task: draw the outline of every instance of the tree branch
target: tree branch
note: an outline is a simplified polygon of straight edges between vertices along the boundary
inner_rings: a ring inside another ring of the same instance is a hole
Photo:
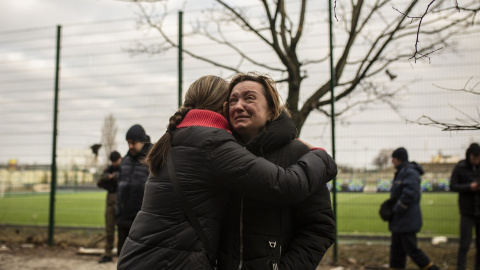
[[[241,58],[246,60],[251,63],[259,67],[261,67],[274,71],[284,72],[287,70],[279,68],[278,68],[261,63],[257,61],[250,57],[246,54],[240,49],[236,46],[227,40],[227,39],[223,34],[223,32],[221,28],[221,22],[216,22],[217,27],[217,31],[220,36],[221,36],[221,39],[219,39],[210,34],[204,27],[204,31],[201,34],[206,37],[215,42],[219,44],[224,45],[230,48],[236,52]]]
[[[474,77],[470,77],[470,78],[465,84],[463,88],[458,89],[454,89],[441,87],[435,84],[432,84],[438,88],[445,90],[461,92],[465,92],[473,94],[480,95],[480,90],[477,90],[476,92],[475,88],[480,85],[480,81],[474,84],[473,86],[469,87],[468,86],[468,85],[473,78]]]
[[[145,9],[142,5],[139,5],[141,11],[145,19],[147,24],[152,28],[157,30],[164,39],[166,43],[173,47],[177,47],[178,49],[178,44],[169,38],[167,34],[163,31],[161,22],[165,18],[163,17],[159,24],[154,23],[151,18],[150,14],[147,13]],[[188,50],[183,49],[183,52],[190,56],[194,58],[211,64],[215,66],[223,68],[240,74],[240,70],[220,63],[207,58],[196,54]]]
[[[243,16],[236,11],[230,6],[223,1],[221,0],[217,0],[218,4],[219,3],[233,14],[234,14],[235,17],[244,23],[244,24],[249,30],[250,31],[257,35],[263,41],[271,46],[273,46],[273,44],[267,39],[244,18],[244,16]]]
[[[476,121],[472,123],[468,123],[463,125],[461,124],[450,123],[446,123],[435,120],[428,116],[423,115],[425,116],[420,117],[417,121],[408,121],[410,122],[426,126],[431,126],[438,127],[442,129],[442,131],[465,131],[476,130],[480,130],[480,122]],[[420,122],[423,120],[427,120],[429,122]],[[479,114],[480,116],[480,111]]]
[[[424,115],[415,121],[408,121],[419,125],[432,126],[442,128],[442,131],[457,131],[476,130],[480,130],[480,112],[477,106],[477,119],[469,115],[463,111],[450,104],[448,105],[458,112],[466,117],[466,119],[462,119],[456,118],[457,123],[448,123],[436,120],[428,116]],[[471,77],[466,83],[463,88],[459,89],[455,89],[440,87],[436,85],[435,86],[443,90],[463,92],[478,95],[480,94],[480,92],[475,91],[475,89],[480,83],[480,82],[476,83],[472,87],[468,88],[468,84],[469,84],[473,77]]]
[[[436,0],[432,0],[427,6],[424,12],[421,16],[409,16],[407,12],[402,12],[393,6],[392,8],[409,19],[411,19],[412,24],[415,19],[419,19],[418,20],[415,45],[415,51],[413,55],[408,59],[414,59],[415,64],[417,60],[423,58],[428,58],[430,63],[430,59],[429,55],[442,49],[443,48],[438,48],[427,53],[420,53],[418,47],[420,32],[423,20],[429,11],[430,7],[436,2]],[[459,12],[463,10],[465,11],[469,11],[474,13],[472,21],[472,25],[474,23],[474,19],[478,11],[480,11],[480,7],[476,8],[464,8],[459,6],[457,0],[455,0],[455,5],[454,9]],[[453,8],[442,9],[445,10],[449,10]]]

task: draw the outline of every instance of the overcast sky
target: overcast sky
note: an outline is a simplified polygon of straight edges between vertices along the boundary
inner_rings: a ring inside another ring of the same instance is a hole
[[[373,157],[381,148],[394,148],[404,146],[412,150],[414,159],[425,161],[442,149],[444,154],[455,154],[461,156],[470,142],[479,140],[478,133],[445,133],[437,129],[404,124],[400,118],[393,112],[375,108],[351,116],[337,123],[337,157],[344,163],[363,165],[370,164]],[[475,104],[480,104],[479,96],[457,95],[452,95],[441,92],[431,84],[447,85],[454,88],[463,86],[466,78],[473,77],[473,83],[479,82],[480,66],[471,64],[480,62],[477,46],[480,38],[463,41],[466,46],[457,47],[468,52],[453,56],[435,55],[431,64],[422,63],[414,65],[405,60],[394,66],[398,79],[390,84],[391,88],[404,84],[409,86],[403,98],[396,100],[405,105],[399,109],[404,115],[414,120],[425,114],[434,117],[455,118],[455,114],[462,118],[461,114],[450,108],[449,104],[463,108],[474,115],[476,110]],[[109,0],[23,0],[19,1],[0,1],[0,33],[22,29],[45,27],[53,29],[55,25],[71,25],[137,17],[137,7],[130,2]],[[301,137],[310,141],[311,143],[331,149],[330,128],[328,121],[323,115],[314,113],[308,119]],[[165,119],[160,117],[150,124],[145,120],[147,129],[152,136],[152,140],[157,140],[163,131]],[[118,145],[122,153],[126,152],[123,135],[132,122],[120,123]],[[212,1],[204,1],[190,0],[186,6],[190,9],[197,10],[211,4]],[[170,1],[170,8],[180,7],[183,1]],[[67,79],[82,74],[70,74],[66,70],[62,75]],[[110,106],[109,100],[99,100],[99,106]],[[78,99],[81,92],[64,93],[64,97],[69,94]],[[84,143],[82,148],[98,141],[96,134],[95,139]],[[443,100],[441,104],[432,104],[433,100]],[[384,121],[373,128],[374,121]],[[242,5],[258,0],[241,1]],[[148,67],[139,65],[135,70],[143,68],[148,70]],[[408,85],[414,79],[416,84]],[[457,82],[450,78],[460,78]],[[156,130],[152,135],[148,130]],[[94,129],[99,130],[101,123]],[[175,68],[171,68],[172,72],[176,72]],[[326,74],[326,68],[321,73]],[[446,78],[443,82],[438,79]],[[146,77],[141,81],[150,79]],[[51,139],[47,138],[45,144]],[[385,74],[381,79],[386,79]],[[470,65],[464,65],[469,61]],[[45,106],[51,106],[50,102]],[[401,125],[396,124],[400,121]]]
[[[71,1],[53,0],[23,0],[21,1],[0,1],[0,31],[51,26],[61,24],[81,23],[104,20],[133,17],[133,4],[126,2],[110,0],[75,0]]]
[[[18,1],[0,1],[0,31],[39,27],[57,25],[77,23],[87,23],[105,20],[120,19],[134,17],[137,11],[135,4],[127,1],[107,0],[22,0]],[[186,0],[184,1],[169,1],[169,7],[174,8],[178,8],[185,7],[185,10],[192,9],[196,10],[202,8],[209,7],[213,2],[209,0]],[[256,0],[245,0],[240,3],[244,5]]]

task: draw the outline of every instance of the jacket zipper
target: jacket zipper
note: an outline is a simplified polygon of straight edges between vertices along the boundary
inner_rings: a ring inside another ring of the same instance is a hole
[[[276,241],[269,241],[269,245],[271,249],[270,259],[269,261],[271,264],[271,269],[274,270],[278,270],[278,264],[277,257],[275,253]],[[281,246],[280,247],[281,249]]]

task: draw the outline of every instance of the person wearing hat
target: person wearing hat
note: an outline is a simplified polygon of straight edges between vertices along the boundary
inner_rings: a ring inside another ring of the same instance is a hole
[[[457,269],[462,270],[466,269],[466,261],[467,255],[472,239],[472,229],[475,228],[476,238],[475,242],[476,246],[475,269],[480,269],[480,196],[480,145],[476,143],[472,143],[466,151],[466,158],[457,163],[452,172],[450,180],[450,190],[459,193],[458,200],[460,215],[460,240],[457,259]]]
[[[397,201],[393,208],[393,217],[389,222],[389,230],[391,231],[390,262],[389,266],[391,270],[400,269],[405,269],[407,255],[422,269],[436,270],[439,269],[417,245],[417,234],[420,230],[422,226],[422,219],[420,205],[421,194],[420,185],[421,181],[420,176],[424,173],[422,167],[416,163],[408,161],[408,153],[405,148],[401,147],[392,152],[392,163],[396,170],[392,184],[390,199]]]
[[[97,183],[97,186],[106,190],[107,190],[106,202],[105,217],[105,230],[106,236],[105,251],[101,258],[97,261],[100,263],[113,262],[112,258],[113,254],[112,251],[114,246],[115,224],[115,216],[116,194],[120,164],[122,160],[120,153],[116,151],[110,153],[109,159],[111,163],[104,171]]]
[[[126,132],[126,140],[128,144],[129,150],[127,154],[122,160],[120,164],[120,172],[117,190],[116,215],[117,233],[117,254],[119,255],[126,239],[128,235],[133,222],[142,205],[145,184],[149,174],[148,167],[142,163],[149,151],[151,147],[150,138],[146,133],[144,129],[141,125],[135,124]]]

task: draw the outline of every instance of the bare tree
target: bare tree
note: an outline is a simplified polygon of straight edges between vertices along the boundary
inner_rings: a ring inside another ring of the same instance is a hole
[[[108,162],[110,153],[115,150],[117,149],[116,136],[118,129],[115,118],[114,118],[113,114],[110,114],[104,118],[104,123],[102,129],[102,150],[103,148],[105,155],[107,163]]]
[[[339,20],[335,23],[335,34],[338,43],[335,47],[335,102],[342,101],[343,106],[336,112],[337,116],[355,106],[375,101],[382,101],[395,109],[392,99],[397,92],[378,84],[378,77],[387,75],[391,80],[395,79],[394,71],[386,69],[394,62],[411,58],[416,61],[423,58],[427,60],[429,54],[449,45],[449,37],[475,24],[475,13],[480,10],[479,0],[462,1],[460,8],[456,2],[435,0],[428,3],[416,0],[403,1],[400,7],[395,0],[375,0],[371,1],[358,0],[354,1],[335,1],[336,6],[335,15]],[[260,9],[239,8],[222,0],[215,0],[223,10],[219,12],[215,9],[202,12],[202,18],[206,19],[193,26],[189,32],[185,32],[185,37],[207,39],[218,48],[224,48],[237,57],[238,61],[228,60],[205,56],[205,52],[192,48],[184,49],[184,54],[234,73],[255,70],[274,73],[278,83],[287,84],[288,95],[285,101],[293,114],[294,121],[300,131],[310,113],[316,110],[329,116],[330,90],[330,80],[319,81],[311,88],[306,99],[303,90],[302,84],[307,77],[309,70],[321,64],[325,67],[330,53],[325,51],[323,56],[305,55],[301,53],[301,42],[306,30],[315,27],[314,18],[308,21],[307,0],[292,2],[281,0],[271,1],[261,0],[261,15],[257,14]],[[156,46],[140,45],[130,52],[155,54],[179,46],[163,26],[169,13],[167,3],[162,3],[164,8],[161,13],[150,4],[139,4],[142,18],[139,23],[147,28],[157,30],[164,40]],[[234,28],[256,38],[258,46],[265,46],[277,60],[272,63],[272,57],[255,57],[247,53],[227,35]],[[320,15],[328,17],[326,13]]]
[[[452,109],[460,113],[464,117],[460,118],[456,118],[455,122],[446,122],[435,119],[429,116],[424,115],[416,121],[410,121],[421,125],[438,127],[442,129],[442,131],[461,131],[476,130],[480,130],[480,111],[477,106],[476,115],[471,115],[467,113],[453,105],[449,104]],[[480,81],[476,82],[472,81],[473,77],[472,76],[465,84],[462,88],[457,88],[457,89],[441,87],[435,84],[435,86],[443,90],[465,93],[475,95],[480,95],[480,89],[476,89],[480,86]]]
[[[392,149],[381,149],[376,157],[374,158],[373,163],[379,170],[380,170],[386,167],[389,163],[391,159],[391,155],[393,151]]]

